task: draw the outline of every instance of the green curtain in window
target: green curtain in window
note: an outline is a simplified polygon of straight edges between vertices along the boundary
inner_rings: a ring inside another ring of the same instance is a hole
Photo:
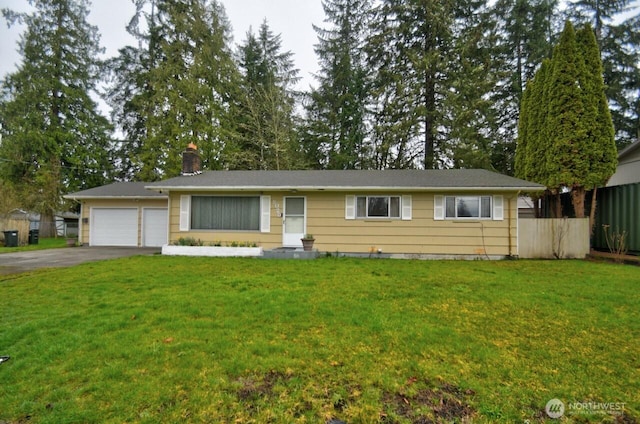
[[[237,231],[258,231],[260,228],[260,197],[234,197],[212,196],[193,196],[191,207],[191,224],[192,229],[230,230]]]

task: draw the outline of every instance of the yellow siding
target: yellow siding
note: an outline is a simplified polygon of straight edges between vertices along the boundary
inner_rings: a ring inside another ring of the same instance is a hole
[[[504,221],[480,220],[445,220],[437,221],[433,219],[434,195],[459,195],[465,193],[403,193],[412,195],[412,219],[407,221],[396,219],[359,219],[345,220],[345,196],[349,194],[358,195],[364,193],[349,193],[314,191],[297,193],[269,192],[260,193],[242,192],[242,195],[271,195],[271,232],[247,231],[226,232],[212,231],[195,231],[181,232],[179,228],[180,206],[180,195],[203,195],[204,193],[174,192],[170,194],[170,243],[182,237],[193,237],[208,243],[219,241],[255,242],[266,249],[282,246],[282,219],[277,213],[275,204],[282,208],[284,196],[304,196],[307,200],[307,233],[313,234],[316,240],[314,247],[321,251],[348,253],[367,253],[380,251],[384,253],[434,255],[517,255],[517,193],[500,193],[504,198]],[[230,193],[205,193],[215,195],[230,195]],[[379,195],[394,195],[394,193],[384,192]]]
[[[167,199],[90,199],[81,201],[81,215],[79,223],[79,243],[88,245],[90,240],[90,224],[91,226],[90,214],[92,208],[138,208],[138,246],[142,246],[142,208],[167,208]],[[87,223],[83,223],[86,219]]]
[[[267,233],[263,233],[259,231],[231,231],[199,230],[184,232],[179,229],[180,215],[180,195],[218,195],[225,196],[234,195],[238,193],[219,193],[211,192],[201,193],[181,192],[179,193],[171,193],[169,197],[169,223],[170,228],[169,239],[169,243],[175,242],[181,238],[191,237],[202,241],[206,243],[212,243],[221,242],[224,244],[232,242],[245,242],[256,243],[264,248],[273,248],[281,246],[282,242],[282,218],[277,216],[273,206],[274,202],[279,202],[280,207],[282,207],[282,194],[271,194],[271,232]],[[242,196],[259,196],[261,193],[245,192],[241,192]],[[271,193],[262,193],[268,195]]]

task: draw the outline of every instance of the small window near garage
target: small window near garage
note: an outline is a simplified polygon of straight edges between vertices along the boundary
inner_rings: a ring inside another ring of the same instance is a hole
[[[491,196],[445,196],[445,217],[448,219],[492,219],[492,203]]]
[[[356,196],[356,218],[388,218],[399,219],[401,216],[401,196]]]

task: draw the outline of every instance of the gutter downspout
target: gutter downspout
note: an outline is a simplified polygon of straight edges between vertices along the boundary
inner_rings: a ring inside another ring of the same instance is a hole
[[[508,200],[508,209],[507,213],[509,222],[508,228],[509,246],[509,257],[517,257],[519,252],[518,245],[519,241],[517,238],[518,226],[519,224],[518,219],[517,204],[517,200],[520,192],[517,192],[515,197],[516,201],[516,235],[515,256],[513,251],[512,234],[512,216],[511,203],[513,198],[511,196]]]

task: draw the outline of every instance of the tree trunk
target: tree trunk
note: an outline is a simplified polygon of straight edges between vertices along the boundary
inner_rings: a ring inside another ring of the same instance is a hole
[[[585,200],[586,192],[584,186],[577,186],[572,189],[571,193],[571,197],[574,211],[576,218],[585,218]]]
[[[48,212],[42,213],[40,215],[39,238],[47,238],[56,237],[57,235],[54,216],[52,212]]]
[[[597,193],[597,186],[594,186],[592,195],[590,213],[589,217],[590,233],[593,236],[594,227],[595,223],[595,216],[597,205],[596,197]]]
[[[563,218],[563,210],[561,198],[560,193],[553,191],[550,195],[550,206],[552,218]]]
[[[434,114],[436,106],[435,91],[435,76],[430,72],[426,72],[425,93],[424,140],[424,165],[425,169],[436,169],[435,150],[435,129]]]
[[[545,200],[548,206],[549,213],[552,218],[562,218],[562,206],[560,194],[555,190],[547,190],[545,194]]]

